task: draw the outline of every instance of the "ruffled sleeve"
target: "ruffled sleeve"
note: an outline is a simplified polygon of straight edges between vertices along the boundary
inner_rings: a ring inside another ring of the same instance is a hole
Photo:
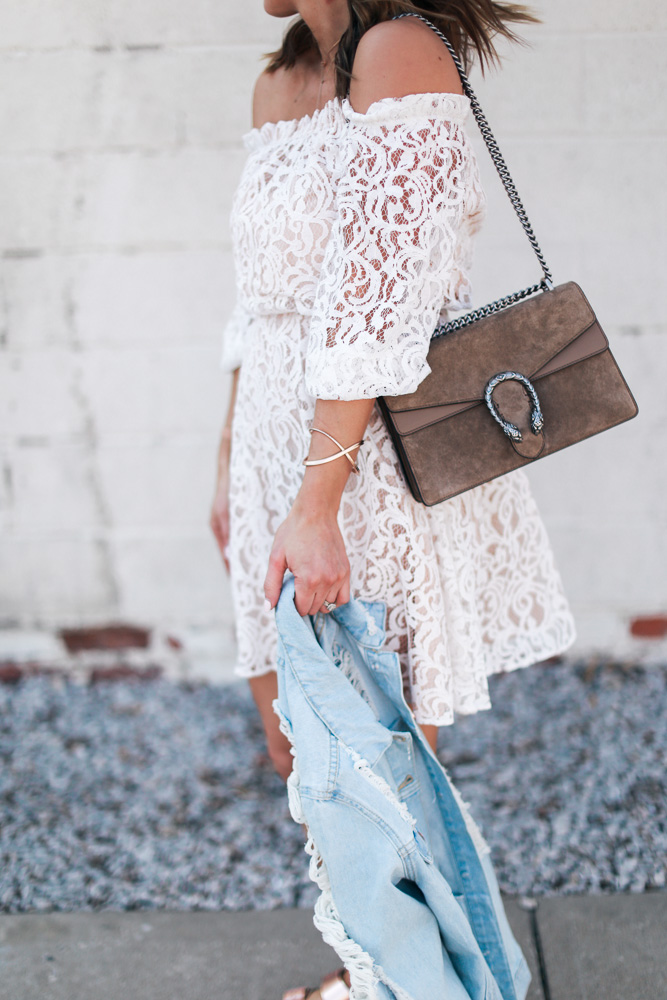
[[[225,371],[230,372],[241,366],[248,344],[254,317],[238,301],[233,309],[228,321],[223,330],[222,341],[222,352],[220,358],[220,367]]]
[[[461,95],[419,94],[376,101],[364,115],[353,111],[348,101],[343,102],[348,124],[336,198],[336,213],[315,295],[306,362],[306,386],[311,395],[327,399],[357,399],[413,392],[430,371],[426,360],[430,339],[440,314],[460,280],[461,247],[457,245],[470,209],[470,183],[477,166],[463,126],[470,103]]]

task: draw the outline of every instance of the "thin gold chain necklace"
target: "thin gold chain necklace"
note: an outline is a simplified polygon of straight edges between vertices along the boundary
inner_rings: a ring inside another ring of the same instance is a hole
[[[320,109],[323,85],[325,80],[325,76],[326,64],[322,63],[323,71],[321,75],[317,101],[317,109]]]
[[[320,105],[322,93],[323,86],[325,79],[327,66],[332,64],[321,61],[321,72],[320,83],[317,102],[317,109],[320,109]],[[331,48],[327,54],[328,55],[337,47],[338,43],[337,41]],[[334,77],[335,75],[335,66],[334,68]]]

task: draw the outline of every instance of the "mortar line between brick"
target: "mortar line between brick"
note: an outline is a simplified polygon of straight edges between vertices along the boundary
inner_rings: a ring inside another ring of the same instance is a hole
[[[48,161],[53,163],[100,159],[108,161],[112,158],[134,157],[164,161],[190,155],[246,154],[240,138],[226,142],[203,144],[194,143],[153,146],[127,145],[109,145],[57,148],[37,147],[0,150],[0,162],[10,164],[24,160]],[[593,144],[617,144],[622,140],[631,139],[636,142],[656,143],[661,145],[667,142],[667,136],[661,125],[654,130],[632,131],[628,129],[616,131],[592,131],[582,127],[582,131],[552,131],[541,133],[518,131],[508,128],[496,131],[502,141],[517,148],[550,147],[565,143],[576,143],[585,148]],[[251,131],[249,124],[240,135]],[[474,130],[471,136],[477,139]]]
[[[35,252],[26,248],[8,247],[0,251],[0,258],[15,260],[20,259],[50,256],[64,256],[94,254],[104,255],[108,254],[132,256],[147,253],[176,253],[202,251],[206,252],[221,251],[228,252],[232,250],[230,241],[192,242],[145,242],[145,243],[127,244],[105,244],[83,243],[76,245],[53,245],[45,244]]]
[[[219,53],[248,52],[261,54],[266,50],[276,46],[276,40],[266,39],[255,42],[183,44],[163,41],[151,42],[107,42],[101,41],[97,44],[83,45],[37,46],[33,47],[23,46],[0,46],[0,57],[4,55],[13,56],[47,55],[65,53],[82,53],[97,54],[101,56],[136,55],[140,56],[151,55],[202,53]]]
[[[101,39],[95,44],[72,44],[36,46],[17,45],[0,46],[0,54],[18,55],[47,54],[65,52],[97,52],[101,54],[133,52],[141,53],[222,52],[263,50],[276,44],[276,39],[267,38],[251,42],[189,43],[180,43],[164,40],[135,42],[129,41],[106,41]],[[628,37],[632,39],[653,38],[667,35],[667,30],[661,29],[657,31],[649,29],[627,33],[626,27],[620,27],[616,30],[600,31],[587,31],[550,29],[547,25],[530,29],[530,39],[544,38],[567,39],[577,38],[583,41],[617,39],[626,41]]]

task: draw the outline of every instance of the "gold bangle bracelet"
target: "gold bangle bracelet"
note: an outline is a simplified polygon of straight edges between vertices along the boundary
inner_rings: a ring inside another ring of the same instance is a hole
[[[355,460],[351,457],[350,453],[361,446],[364,442],[364,438],[358,442],[345,448],[331,435],[327,432],[321,429],[313,427],[309,429],[310,434],[316,432],[324,435],[336,445],[340,450],[336,453],[330,456],[316,460],[303,459],[303,464],[308,467],[322,465],[335,460],[343,456],[347,458],[350,463],[355,474],[359,474],[360,470]]]

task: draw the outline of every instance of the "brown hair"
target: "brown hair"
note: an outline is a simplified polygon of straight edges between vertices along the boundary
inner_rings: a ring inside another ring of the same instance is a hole
[[[363,34],[375,24],[389,19],[400,13],[407,12],[422,14],[435,24],[449,40],[467,71],[474,55],[478,57],[482,71],[488,66],[497,63],[498,57],[493,41],[494,35],[500,35],[513,41],[521,41],[511,25],[540,21],[525,5],[501,0],[423,0],[416,4],[408,0],[348,0],[350,23],[340,40],[335,57],[336,85],[336,96],[343,97],[347,92],[356,49]],[[273,72],[282,67],[288,69],[294,66],[300,57],[309,53],[319,55],[317,44],[309,26],[299,17],[287,30],[280,48],[266,56],[270,61],[266,71]]]

